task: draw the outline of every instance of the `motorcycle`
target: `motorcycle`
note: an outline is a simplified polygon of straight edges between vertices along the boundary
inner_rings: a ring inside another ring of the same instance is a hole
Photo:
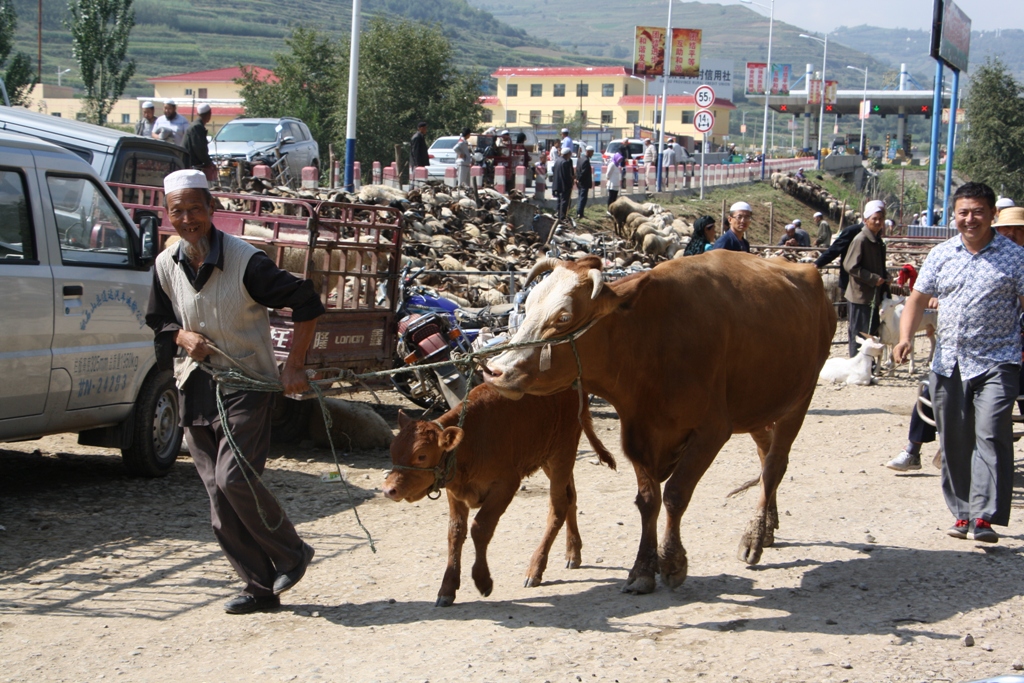
[[[287,152],[282,150],[283,145],[293,141],[291,136],[282,137],[283,127],[277,125],[277,137],[274,142],[259,146],[250,140],[249,144],[250,148],[243,158],[239,156],[230,156],[222,157],[217,160],[219,183],[223,186],[235,191],[244,189],[244,179],[252,177],[252,168],[257,165],[265,165],[270,168],[271,180],[277,185],[292,187],[292,177],[287,161]]]

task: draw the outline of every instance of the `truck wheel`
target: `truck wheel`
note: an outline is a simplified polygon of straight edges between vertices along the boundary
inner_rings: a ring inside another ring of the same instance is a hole
[[[277,443],[294,443],[309,438],[309,422],[313,407],[319,405],[317,401],[311,400],[303,401],[287,398],[281,392],[274,394],[274,401],[271,414],[271,441]]]
[[[158,477],[166,475],[173,465],[180,450],[183,432],[179,422],[179,401],[172,371],[154,372],[146,379],[135,403],[132,442],[131,447],[122,451],[122,458],[126,468],[131,475],[146,477]]]

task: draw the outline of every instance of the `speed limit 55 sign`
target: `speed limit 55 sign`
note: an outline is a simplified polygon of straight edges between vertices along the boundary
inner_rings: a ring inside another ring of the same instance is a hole
[[[707,85],[701,85],[694,91],[694,98],[698,109],[705,109],[709,108],[714,104],[716,99],[714,91],[712,87]]]

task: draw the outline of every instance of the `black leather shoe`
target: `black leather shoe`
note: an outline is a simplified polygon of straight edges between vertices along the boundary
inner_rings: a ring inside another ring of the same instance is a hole
[[[312,560],[315,552],[314,548],[303,542],[302,553],[302,559],[296,567],[289,571],[278,575],[275,580],[273,587],[273,591],[275,596],[290,589],[302,579],[308,566]]]
[[[274,610],[280,607],[280,600],[276,595],[268,596],[253,596],[245,594],[241,594],[226,602],[224,606],[225,611],[230,614],[247,614]]]

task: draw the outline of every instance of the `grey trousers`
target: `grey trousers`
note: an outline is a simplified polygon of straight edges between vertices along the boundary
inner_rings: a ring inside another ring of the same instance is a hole
[[[1020,365],[999,364],[979,376],[966,380],[961,379],[959,365],[955,366],[951,378],[931,372],[930,388],[941,448],[943,452],[942,491],[949,510],[959,520],[983,519],[994,525],[1008,525],[1013,487],[1012,407],[1020,388]]]
[[[224,431],[218,417],[208,426],[187,426],[185,432],[188,448],[209,495],[213,531],[228,560],[245,584],[244,593],[256,596],[270,596],[277,573],[290,571],[302,561],[302,543],[293,525],[267,489],[246,469],[257,495],[255,498],[224,436]],[[270,393],[238,392],[225,397],[228,419],[233,436],[245,458],[259,474],[263,473],[270,442],[270,416],[273,397]],[[260,517],[256,498],[266,517],[266,525]],[[266,527],[280,524],[273,532]]]
[[[872,315],[871,304],[856,304],[848,301],[849,345],[849,354],[852,359],[859,351],[859,346],[856,341],[862,331],[872,335],[877,335],[880,323],[878,307],[876,305]]]

